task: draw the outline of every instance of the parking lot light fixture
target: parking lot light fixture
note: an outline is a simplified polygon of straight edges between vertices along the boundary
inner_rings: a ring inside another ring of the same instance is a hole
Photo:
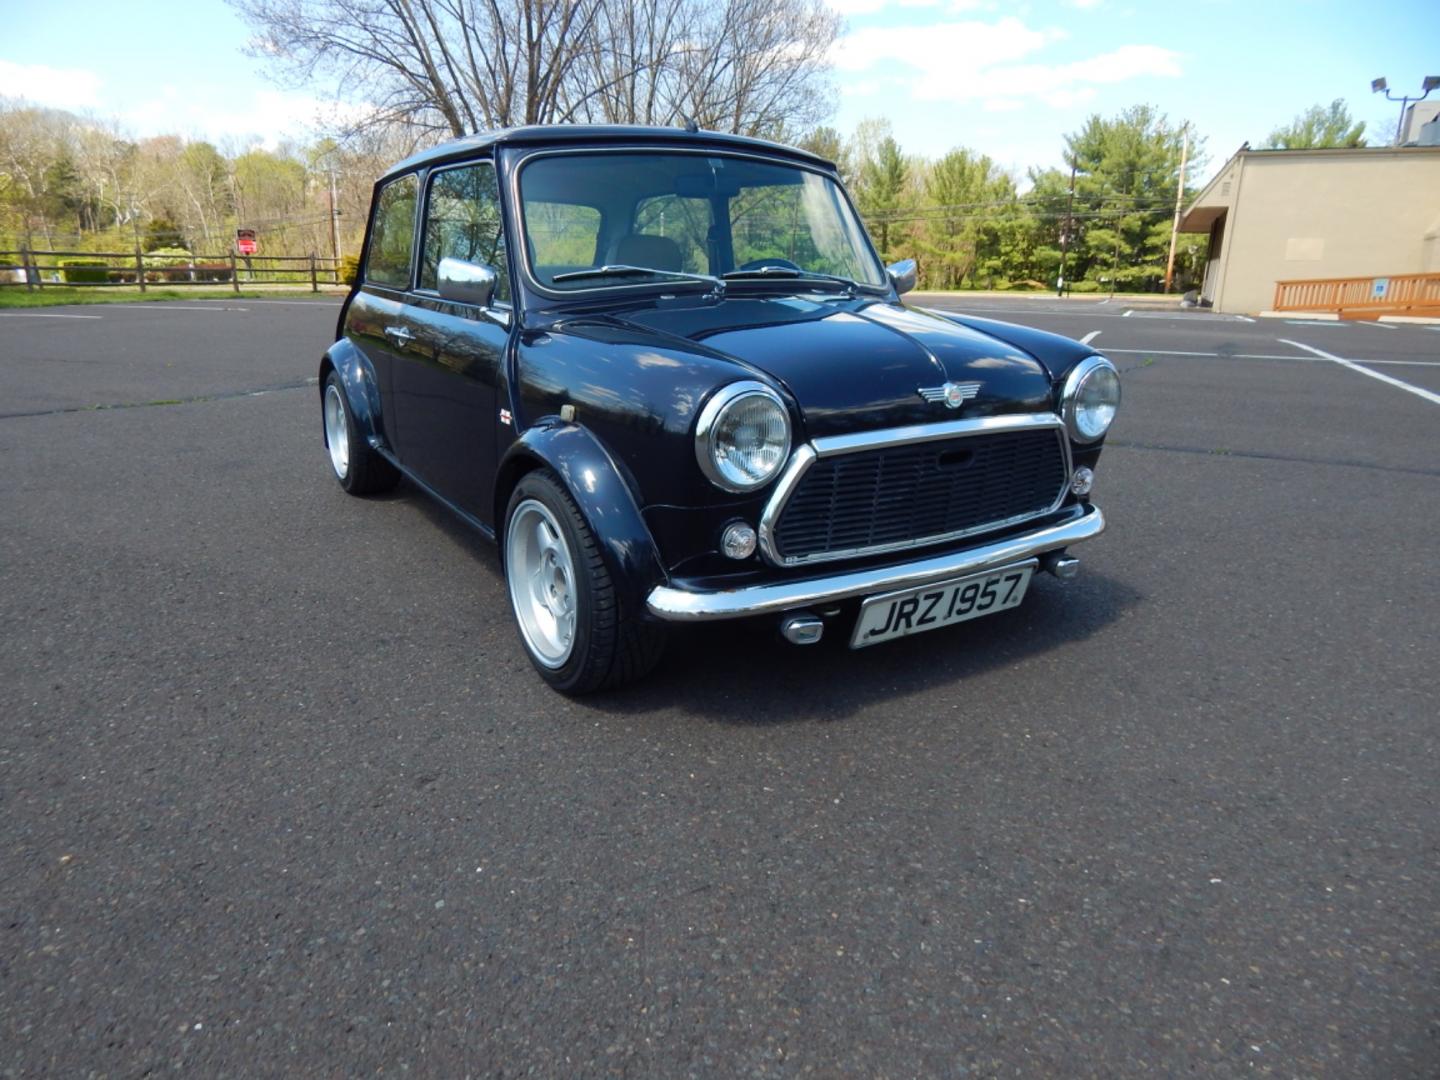
[[[1374,93],[1384,93],[1387,100],[1402,102],[1402,107],[1393,145],[1399,146],[1402,141],[1406,110],[1412,102],[1417,103],[1426,99],[1432,91],[1440,87],[1440,76],[1433,75],[1425,77],[1422,81],[1422,93],[1413,99],[1406,95],[1396,96],[1389,90],[1387,80],[1383,77],[1372,80],[1371,87]]]

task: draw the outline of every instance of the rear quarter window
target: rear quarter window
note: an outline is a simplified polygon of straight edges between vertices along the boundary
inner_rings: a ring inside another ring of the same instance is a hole
[[[365,270],[365,279],[370,282],[403,289],[409,288],[411,279],[411,262],[415,225],[415,214],[418,195],[418,181],[414,175],[407,175],[390,182],[382,189],[377,197]]]

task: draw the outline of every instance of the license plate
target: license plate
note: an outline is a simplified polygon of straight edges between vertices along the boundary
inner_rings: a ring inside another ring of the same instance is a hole
[[[1037,564],[1033,560],[1023,564],[870,598],[863,602],[851,642],[851,648],[859,648],[969,620],[1018,606],[1023,599]]]

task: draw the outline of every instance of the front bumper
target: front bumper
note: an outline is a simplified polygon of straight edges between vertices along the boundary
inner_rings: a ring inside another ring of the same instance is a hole
[[[989,544],[902,563],[800,579],[718,590],[700,591],[667,585],[654,588],[647,597],[647,609],[656,618],[674,622],[704,622],[771,614],[858,597],[899,590],[998,568],[1099,536],[1106,526],[1100,509],[1091,507],[1079,510],[1073,519],[1012,536]]]

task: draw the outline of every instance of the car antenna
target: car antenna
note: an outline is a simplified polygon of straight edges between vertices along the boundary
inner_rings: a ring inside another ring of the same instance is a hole
[[[691,117],[682,117],[684,121],[683,125],[685,132],[693,134],[698,133],[700,129],[696,121]]]

